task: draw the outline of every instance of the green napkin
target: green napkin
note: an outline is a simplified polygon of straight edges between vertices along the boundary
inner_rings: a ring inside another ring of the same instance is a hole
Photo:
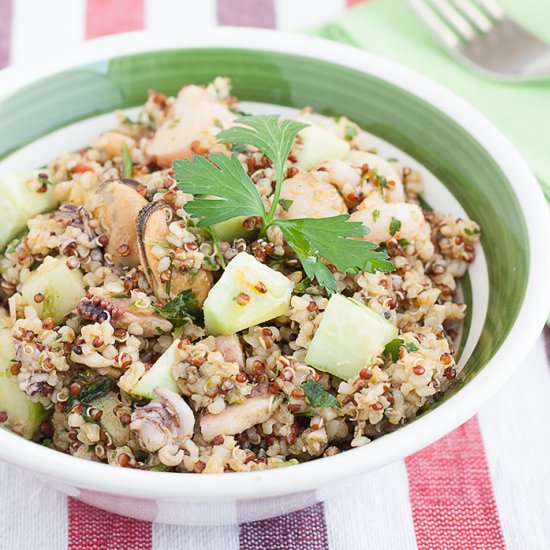
[[[519,83],[504,83],[480,76],[451,56],[437,41],[414,14],[404,0],[377,0],[359,6],[315,32],[323,37],[349,43],[397,61],[418,71],[441,83],[466,99],[494,122],[526,158],[542,186],[546,196],[550,201],[550,79],[541,82]],[[550,0],[500,0],[509,15],[519,23],[550,43]]]

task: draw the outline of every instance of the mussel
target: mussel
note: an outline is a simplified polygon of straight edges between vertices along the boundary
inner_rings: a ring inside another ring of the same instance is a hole
[[[212,278],[210,273],[201,269],[191,269],[187,271],[176,269],[172,270],[169,284],[163,280],[159,266],[161,258],[157,257],[153,252],[153,248],[167,242],[166,238],[169,233],[169,224],[174,215],[174,210],[170,205],[162,201],[158,201],[149,204],[139,212],[138,221],[138,244],[140,260],[145,276],[155,295],[161,301],[165,301],[185,290],[192,289],[198,304],[201,308],[212,285]]]
[[[137,222],[140,211],[149,203],[136,189],[138,183],[133,180],[126,179],[106,182],[99,191],[102,198],[102,202],[95,212],[108,239],[106,250],[115,264],[130,267],[134,267],[140,264],[140,257],[137,240]]]

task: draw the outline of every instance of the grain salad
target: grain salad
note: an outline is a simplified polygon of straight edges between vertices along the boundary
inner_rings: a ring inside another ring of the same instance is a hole
[[[394,160],[380,157],[358,125],[344,117],[324,118],[306,107],[293,119],[243,114],[226,78],[219,77],[207,86],[186,85],[174,98],[152,91],[136,119],[117,113],[118,126],[99,135],[86,149],[64,152],[42,169],[3,178],[0,185],[5,221],[0,231],[0,424],[24,437],[73,456],[129,468],[196,473],[244,472],[291,465],[362,446],[412,420],[448,389],[460,372],[454,357],[466,306],[460,301],[458,282],[475,259],[480,230],[474,221],[430,210],[422,198],[422,174]]]

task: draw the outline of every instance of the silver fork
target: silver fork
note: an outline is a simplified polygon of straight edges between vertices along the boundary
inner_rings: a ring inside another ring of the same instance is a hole
[[[507,17],[503,10],[495,0],[408,0],[411,6],[432,32],[456,56],[468,64],[494,77],[511,80],[522,80],[546,78],[550,77],[550,46]]]

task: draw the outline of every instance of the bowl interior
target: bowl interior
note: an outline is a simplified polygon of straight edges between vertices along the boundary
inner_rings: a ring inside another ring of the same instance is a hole
[[[200,48],[157,51],[124,56],[79,67],[41,80],[0,102],[0,161],[25,145],[53,131],[83,119],[145,103],[149,88],[172,95],[185,83],[206,84],[219,75],[230,77],[233,83],[233,93],[243,100],[296,107],[309,105],[324,115],[345,115],[369,132],[389,142],[415,159],[442,181],[468,215],[481,225],[489,285],[488,307],[478,341],[457,383],[445,398],[453,394],[476,375],[496,352],[513,326],[524,296],[527,282],[529,255],[526,225],[518,202],[505,174],[480,144],[458,124],[427,102],[401,88],[371,75],[321,60],[274,52],[223,48]]]

